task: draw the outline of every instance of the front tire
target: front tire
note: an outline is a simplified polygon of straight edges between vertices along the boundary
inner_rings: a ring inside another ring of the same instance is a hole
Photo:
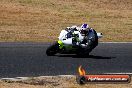
[[[46,52],[47,56],[53,56],[58,52],[59,48],[59,45],[56,41],[55,43],[47,48]]]

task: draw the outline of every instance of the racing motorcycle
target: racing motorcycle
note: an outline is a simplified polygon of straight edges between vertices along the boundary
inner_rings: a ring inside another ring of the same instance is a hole
[[[80,37],[81,35],[80,31],[78,31],[70,32],[66,30],[62,30],[58,38],[59,38],[58,41],[57,41],[48,47],[46,51],[47,56],[53,56],[58,53],[63,54],[67,53],[70,54],[75,54],[79,56],[84,56],[89,55],[89,54],[98,44],[98,39],[102,37],[102,33],[98,33],[93,29],[89,29],[91,30],[86,31],[85,35],[86,34],[84,37]]]

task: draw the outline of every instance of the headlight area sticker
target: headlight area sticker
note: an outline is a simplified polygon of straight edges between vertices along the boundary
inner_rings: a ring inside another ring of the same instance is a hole
[[[79,75],[77,77],[77,81],[79,84],[94,83],[130,83],[131,79],[130,75],[118,74],[90,74],[86,75],[86,73],[84,69],[83,69],[81,65],[78,69],[79,73]]]

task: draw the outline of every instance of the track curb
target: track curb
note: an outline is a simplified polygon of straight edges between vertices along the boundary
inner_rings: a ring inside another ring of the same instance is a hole
[[[1,78],[0,81],[12,82],[16,82],[30,80],[32,78],[37,78],[41,77],[39,78],[43,77],[41,78],[46,77],[68,77],[69,78],[76,77],[76,75],[57,75],[55,76],[44,76],[30,77],[21,77],[7,78]],[[132,75],[132,73],[102,73],[105,74],[117,74],[122,75],[120,74],[125,75]]]

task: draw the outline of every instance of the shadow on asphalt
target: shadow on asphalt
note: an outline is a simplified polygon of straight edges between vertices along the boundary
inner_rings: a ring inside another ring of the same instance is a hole
[[[63,55],[60,54],[55,56],[62,57],[66,57],[79,58],[86,58],[99,59],[108,59],[117,58],[115,57],[110,57],[112,56],[107,57],[103,56],[97,56],[93,55],[85,56],[79,56],[71,54],[72,55],[68,54],[70,55],[66,54],[61,54]]]

